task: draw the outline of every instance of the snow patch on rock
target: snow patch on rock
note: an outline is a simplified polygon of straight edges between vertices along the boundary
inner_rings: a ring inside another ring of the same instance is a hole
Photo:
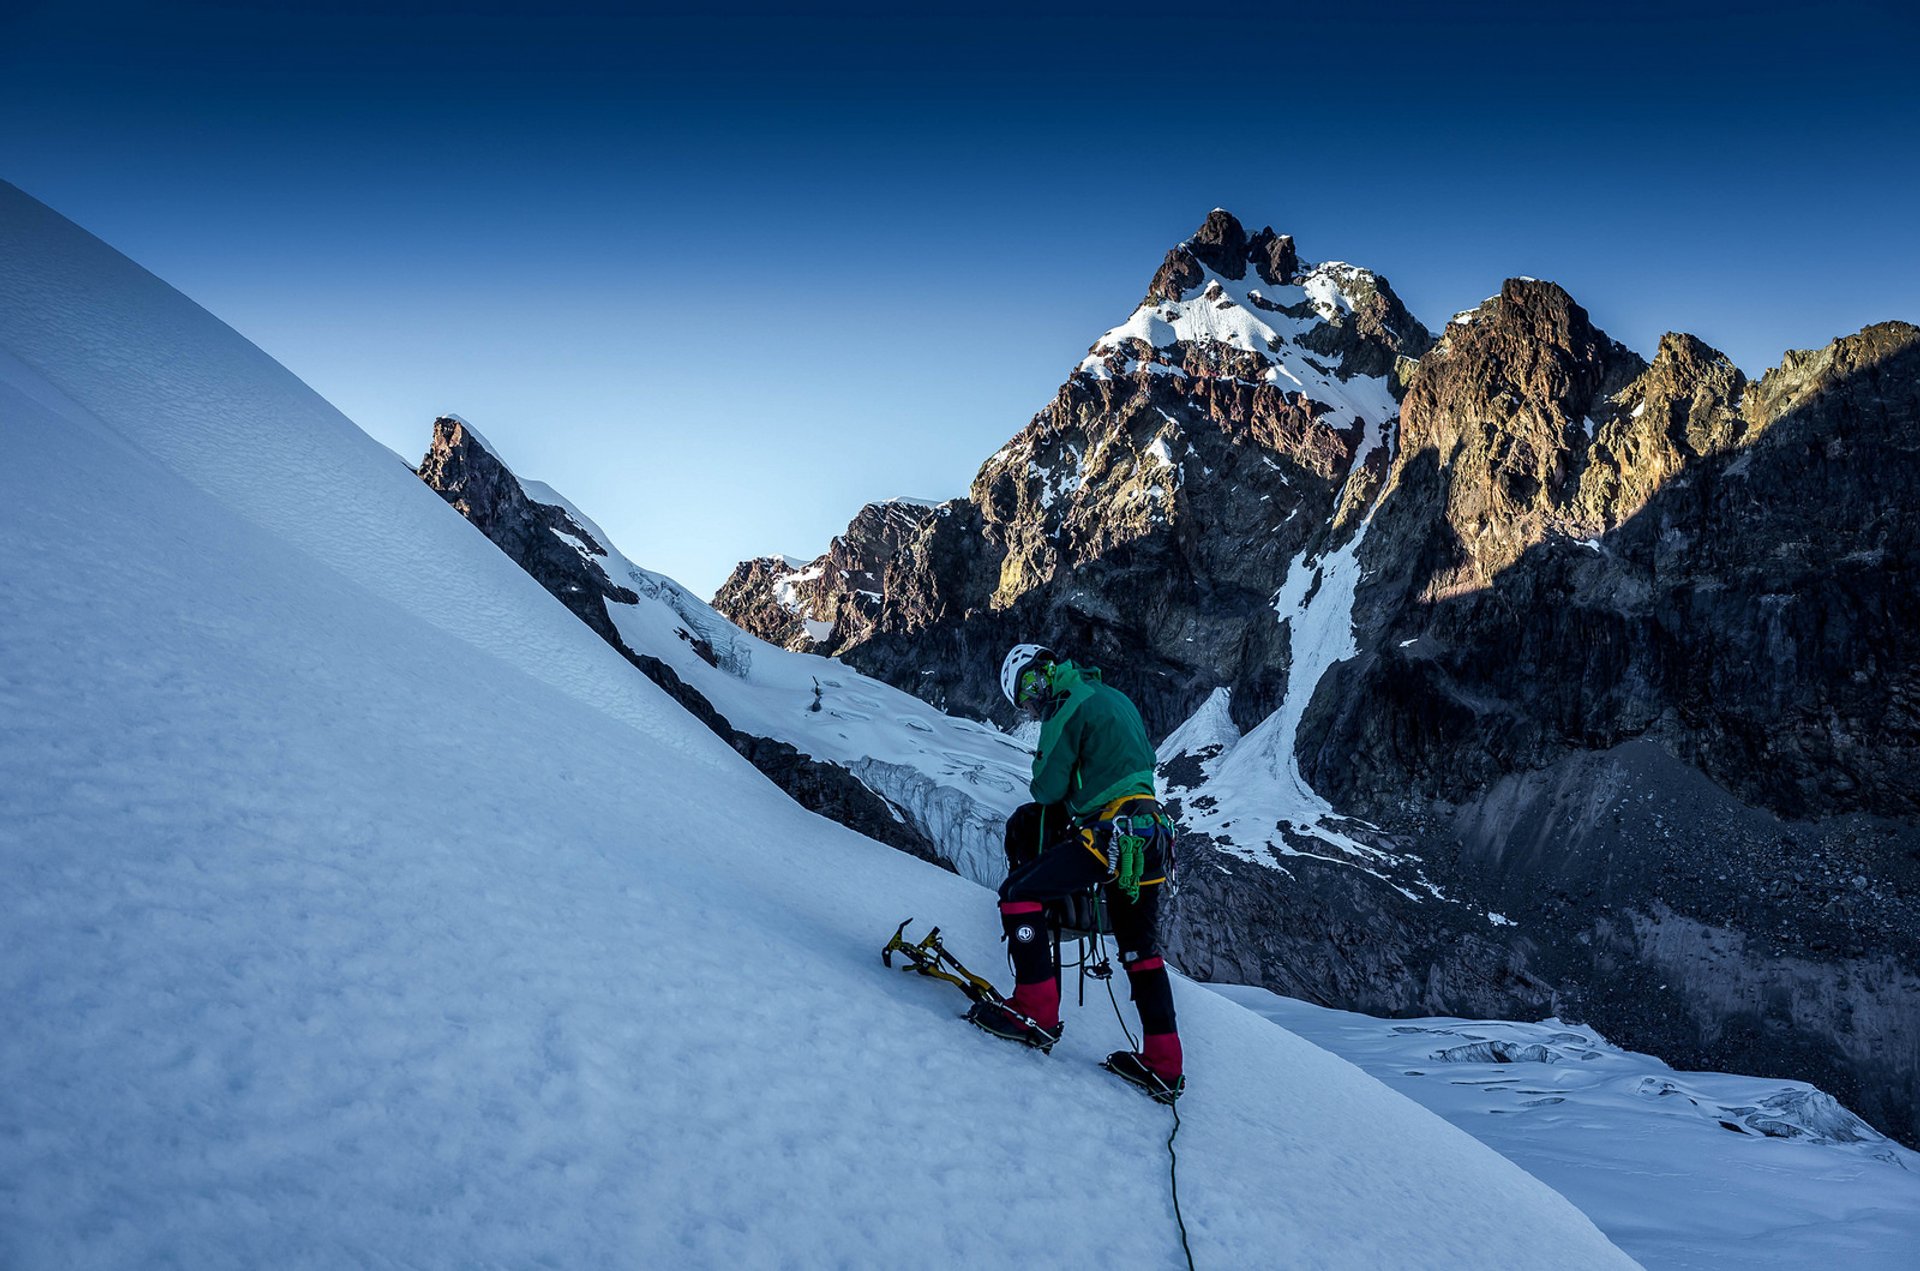
[[[1268,285],[1254,273],[1235,281],[1204,268],[1201,283],[1177,300],[1160,300],[1141,305],[1127,321],[1103,334],[1076,370],[1097,379],[1133,373],[1143,364],[1156,373],[1185,373],[1152,356],[1180,345],[1219,345],[1252,355],[1265,366],[1263,380],[1331,407],[1340,427],[1357,418],[1379,426],[1399,410],[1386,376],[1344,378],[1325,367],[1326,357],[1310,352],[1300,338],[1323,322],[1319,316],[1294,317],[1289,310],[1333,315],[1354,308],[1350,292],[1367,272],[1337,261],[1309,269],[1298,285]]]

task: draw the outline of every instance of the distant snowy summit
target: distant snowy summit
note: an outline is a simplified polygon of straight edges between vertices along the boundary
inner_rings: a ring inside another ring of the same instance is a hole
[[[1251,236],[1229,212],[1216,209],[1193,236],[1169,250],[1134,315],[1097,338],[1049,408],[983,466],[969,497],[931,506],[905,499],[867,505],[822,556],[798,565],[777,556],[742,562],[715,596],[716,605],[752,632],[788,647],[836,654],[934,620],[923,595],[945,547],[974,533],[977,512],[997,512],[1008,554],[1017,558],[989,588],[996,593],[1072,565],[1076,555],[1049,550],[1077,530],[1099,557],[1112,539],[1138,537],[1116,523],[1141,518],[1157,524],[1197,503],[1217,507],[1241,490],[1236,463],[1188,462],[1202,453],[1228,459],[1238,442],[1257,435],[1282,452],[1259,472],[1244,501],[1289,496],[1274,476],[1298,465],[1311,477],[1342,479],[1360,451],[1375,452],[1396,409],[1396,380],[1434,340],[1380,276],[1345,263],[1305,264],[1290,237],[1265,227]],[[971,711],[989,712],[990,674],[981,673],[954,702]],[[1112,419],[1122,383],[1128,384],[1137,421]],[[951,668],[941,667],[925,691],[945,702]],[[1006,491],[998,501],[982,499],[983,486]],[[1268,556],[1279,542],[1261,542],[1252,550]]]
[[[1232,214],[1216,208],[1194,236],[1170,250],[1133,317],[1100,337],[1078,370],[1097,377],[1130,374],[1145,367],[1150,373],[1242,378],[1290,389],[1332,408],[1344,405],[1385,418],[1393,413],[1392,401],[1349,396],[1368,389],[1352,382],[1377,380],[1418,358],[1433,338],[1405,308],[1382,278],[1367,269],[1340,262],[1309,264],[1300,261],[1292,238],[1267,227],[1250,236]]]

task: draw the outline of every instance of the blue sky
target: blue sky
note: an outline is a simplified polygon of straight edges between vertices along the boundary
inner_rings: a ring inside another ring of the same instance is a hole
[[[738,558],[777,550],[811,556],[869,498],[950,495],[1046,401],[1094,337],[1129,314],[1163,253],[1217,205],[1296,236],[1307,259],[1342,258],[1380,270],[1430,326],[1521,273],[1561,281],[1613,336],[1647,354],[1665,329],[1692,330],[1752,373],[1874,320],[1920,320],[1917,23],[1894,3],[1614,5],[1569,16],[1546,6],[1311,6],[984,5],[934,12],[875,6],[796,11],[736,4],[712,16],[637,17],[574,2],[340,5],[69,3],[0,9],[0,174],[80,222],[235,325],[395,450],[417,459],[437,412],[467,415],[523,474],[549,481],[598,519],[628,554],[709,594]]]

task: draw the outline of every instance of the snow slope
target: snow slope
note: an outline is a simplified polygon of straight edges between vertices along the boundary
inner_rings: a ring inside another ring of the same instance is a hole
[[[996,886],[1006,873],[1002,831],[1007,817],[1026,797],[1034,748],[985,723],[956,718],[897,688],[858,673],[837,660],[790,651],[750,635],[675,581],[629,561],[599,526],[549,485],[515,476],[533,501],[560,507],[606,551],[600,554],[576,538],[561,536],[617,585],[633,589],[638,603],[606,602],[606,612],[629,649],[661,659],[739,730],[788,743],[812,758],[845,767],[928,835],[966,878]],[[695,651],[694,639],[712,652],[712,663]],[[497,449],[487,449],[511,471]]]
[[[0,1013],[0,1264],[7,1267],[988,1266],[1011,1262],[1009,1231],[1036,1232],[1058,1265],[1165,1266],[1180,1258],[1165,1187],[1165,1114],[1092,1066],[1120,1036],[1100,1011],[1077,1014],[1054,1056],[1019,1052],[958,1025],[952,989],[882,969],[875,950],[901,916],[944,921],[957,950],[990,968],[998,954],[989,893],[801,811],[629,666],[378,447],[290,375],[193,304],[11,187],[0,186],[0,847]],[[1217,996],[1180,986],[1194,1084],[1180,1137],[1182,1196],[1199,1266],[1631,1266],[1557,1193],[1345,1063]]]
[[[1555,1186],[1651,1271],[1790,1271],[1821,1266],[1876,1271],[1911,1268],[1920,1242],[1920,1156],[1886,1139],[1821,1091],[1802,1082],[1674,1070],[1654,1057],[1619,1049],[1585,1027],[1439,1018],[1387,1020],[1320,1007],[1249,987],[1217,986],[1215,990],[1362,1067]]]

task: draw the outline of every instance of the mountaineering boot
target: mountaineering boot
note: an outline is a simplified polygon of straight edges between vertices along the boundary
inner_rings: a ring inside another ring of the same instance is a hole
[[[1063,1025],[1057,1021],[1047,1027],[1013,1007],[1012,1003],[977,1002],[966,1015],[966,1020],[990,1034],[1048,1052],[1062,1035]]]
[[[1183,1074],[1183,1052],[1177,1032],[1162,1033],[1147,1033],[1143,1035],[1141,1057],[1146,1065],[1170,1084]]]
[[[1102,1067],[1123,1081],[1129,1081],[1150,1095],[1156,1104],[1169,1104],[1187,1091],[1187,1078],[1177,1071],[1169,1071],[1151,1066],[1144,1054],[1136,1054],[1131,1050],[1117,1050],[1108,1057]],[[1153,1037],[1149,1037],[1142,1044],[1152,1050]]]
[[[1057,1031],[1059,1024],[1060,987],[1056,979],[1049,979],[1036,983],[1016,983],[1013,992],[1006,1000],[1008,1006],[1016,1013],[1028,1018],[1044,1029]]]

